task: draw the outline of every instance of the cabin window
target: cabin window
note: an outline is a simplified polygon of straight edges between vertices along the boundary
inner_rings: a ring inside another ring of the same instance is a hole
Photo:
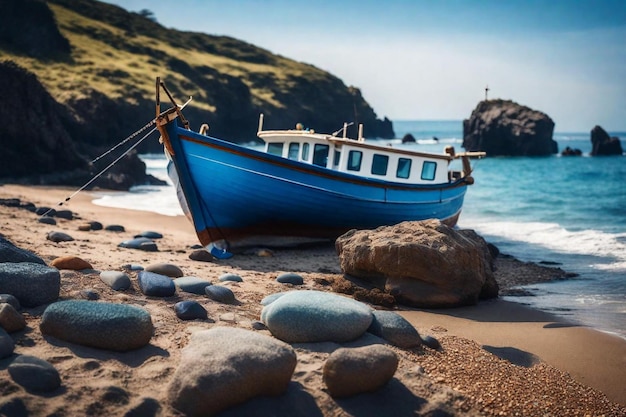
[[[300,145],[299,143],[295,142],[291,142],[289,145],[288,158],[290,159],[297,160],[299,155]]]
[[[335,150],[334,152],[333,165],[338,167],[340,159],[341,155],[341,151],[339,151]]]
[[[411,167],[412,160],[407,158],[399,158],[398,163],[397,170],[396,174],[397,178],[401,178],[405,179],[409,178],[410,175]]]
[[[329,150],[329,145],[319,144],[314,144],[313,160],[313,164],[320,166],[326,167],[328,162]]]
[[[361,167],[362,157],[362,153],[361,151],[351,150],[350,152],[349,150],[348,158],[347,169],[351,171],[360,171]]]
[[[431,181],[435,179],[436,169],[437,164],[434,162],[429,161],[425,161],[423,164],[422,168],[421,177],[422,180],[427,180]]]
[[[388,163],[389,157],[385,155],[375,154],[374,153],[373,157],[371,173],[375,175],[386,175],[387,173]]]
[[[268,143],[267,152],[268,153],[274,155],[282,156],[282,153],[284,144],[281,142],[276,142],[274,143]]]
[[[303,161],[308,161],[309,157],[309,143],[303,143],[302,147],[302,151],[301,158]]]

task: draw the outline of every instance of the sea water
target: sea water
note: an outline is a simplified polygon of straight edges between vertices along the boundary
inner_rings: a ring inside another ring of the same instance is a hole
[[[458,227],[473,229],[503,252],[524,261],[548,263],[579,275],[574,278],[524,287],[531,296],[504,298],[553,313],[578,323],[626,337],[626,156],[591,157],[590,132],[558,133],[553,136],[562,151],[566,146],[581,149],[583,157],[562,157],[558,155],[543,157],[490,157],[473,161],[475,184],[468,188]],[[430,152],[442,152],[444,147],[450,145],[462,152],[462,121],[393,121],[397,139],[386,141],[392,145]],[[152,211],[169,215],[182,215],[170,182],[166,187],[145,186],[136,187],[127,193],[108,193],[101,195],[95,204]],[[143,155],[149,173],[167,181],[166,160],[162,155]],[[401,144],[401,137],[410,132],[418,142],[411,144]],[[608,132],[613,136],[618,136],[626,144],[626,132]]]

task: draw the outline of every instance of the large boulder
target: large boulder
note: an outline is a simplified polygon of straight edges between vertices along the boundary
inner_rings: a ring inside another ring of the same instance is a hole
[[[458,231],[445,225],[438,220],[433,219],[419,222],[404,222],[396,225],[380,227],[374,230],[351,230],[337,239],[336,246],[342,270],[346,275],[361,278],[394,295],[400,303],[411,306],[428,308],[451,307],[475,304],[481,298],[496,297],[498,292],[492,265],[492,257],[486,242],[472,231]]]
[[[488,156],[542,156],[558,153],[558,145],[553,139],[554,123],[550,117],[543,113],[518,104],[509,100],[486,100],[480,102],[473,111],[469,119],[463,120],[463,147],[468,151],[485,151]]]
[[[204,416],[213,415],[225,409],[258,396],[264,395],[277,396],[286,391],[297,362],[296,354],[292,347],[271,337],[242,329],[227,327],[216,327],[209,330],[199,331],[193,334],[188,346],[182,350],[180,363],[168,387],[168,397],[172,406],[188,416]]]
[[[610,137],[608,133],[600,126],[595,126],[591,131],[591,136],[592,148],[591,155],[594,156],[617,155],[623,155],[623,149],[620,141],[618,137]]]

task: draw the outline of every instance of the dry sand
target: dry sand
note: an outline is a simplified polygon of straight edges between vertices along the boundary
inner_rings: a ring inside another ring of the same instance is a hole
[[[0,206],[0,233],[16,245],[34,252],[48,262],[60,256],[75,255],[90,262],[96,271],[120,270],[123,264],[147,265],[164,262],[177,265],[186,273],[215,282],[222,273],[232,272],[241,276],[245,282],[230,284],[240,304],[224,306],[205,297],[180,292],[169,298],[145,297],[134,280],[132,289],[116,293],[100,281],[98,273],[61,271],[61,299],[80,298],[80,290],[94,289],[103,301],[137,305],[149,310],[156,330],[149,346],[131,352],[117,353],[79,346],[42,336],[38,328],[43,307],[24,311],[28,328],[12,334],[16,343],[15,354],[33,355],[50,361],[62,375],[62,388],[47,395],[31,394],[12,381],[6,369],[12,358],[0,360],[0,415],[29,416],[101,415],[168,416],[177,414],[166,402],[166,388],[192,331],[219,326],[235,326],[249,329],[261,312],[260,300],[267,295],[288,289],[274,280],[281,272],[295,272],[305,277],[305,285],[293,289],[330,291],[342,278],[337,256],[332,246],[273,250],[272,255],[253,250],[239,254],[227,261],[203,262],[189,260],[190,247],[198,242],[186,217],[173,217],[144,212],[103,207],[92,204],[93,195],[84,191],[63,206],[81,217],[70,221],[59,219],[56,227],[37,222],[38,215],[25,210]],[[322,365],[335,344],[297,345],[298,365],[287,394],[277,398],[258,398],[222,414],[229,415],[381,416],[434,415],[438,409],[455,415],[586,416],[626,416],[626,340],[565,322],[550,315],[514,303],[496,300],[465,308],[426,311],[404,308],[396,310],[411,322],[422,336],[433,335],[443,344],[441,352],[423,348],[408,350],[395,349],[401,359],[395,378],[379,392],[336,401],[326,393],[321,374]],[[23,201],[52,207],[73,193],[73,189],[0,185],[0,198],[19,198]],[[172,306],[183,299],[195,299],[207,309],[210,320],[185,322],[177,319]],[[165,235],[157,241],[159,252],[147,252],[117,247],[119,243],[149,229]],[[79,231],[78,224],[92,220],[106,225],[123,224],[127,232]],[[74,237],[74,242],[53,243],[45,238],[50,231],[62,231]],[[525,272],[521,263],[517,269],[505,268],[508,280],[515,280],[514,271]]]

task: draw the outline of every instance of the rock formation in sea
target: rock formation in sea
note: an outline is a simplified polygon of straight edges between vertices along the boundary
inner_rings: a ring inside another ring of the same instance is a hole
[[[485,151],[488,156],[543,156],[558,153],[558,145],[553,139],[554,123],[550,117],[541,112],[508,100],[495,99],[481,101],[473,111],[469,119],[463,120],[463,147],[468,151]]]
[[[591,136],[592,148],[591,155],[594,156],[617,155],[623,155],[623,150],[619,137],[610,137],[608,133],[600,126],[596,125],[591,131]]]

